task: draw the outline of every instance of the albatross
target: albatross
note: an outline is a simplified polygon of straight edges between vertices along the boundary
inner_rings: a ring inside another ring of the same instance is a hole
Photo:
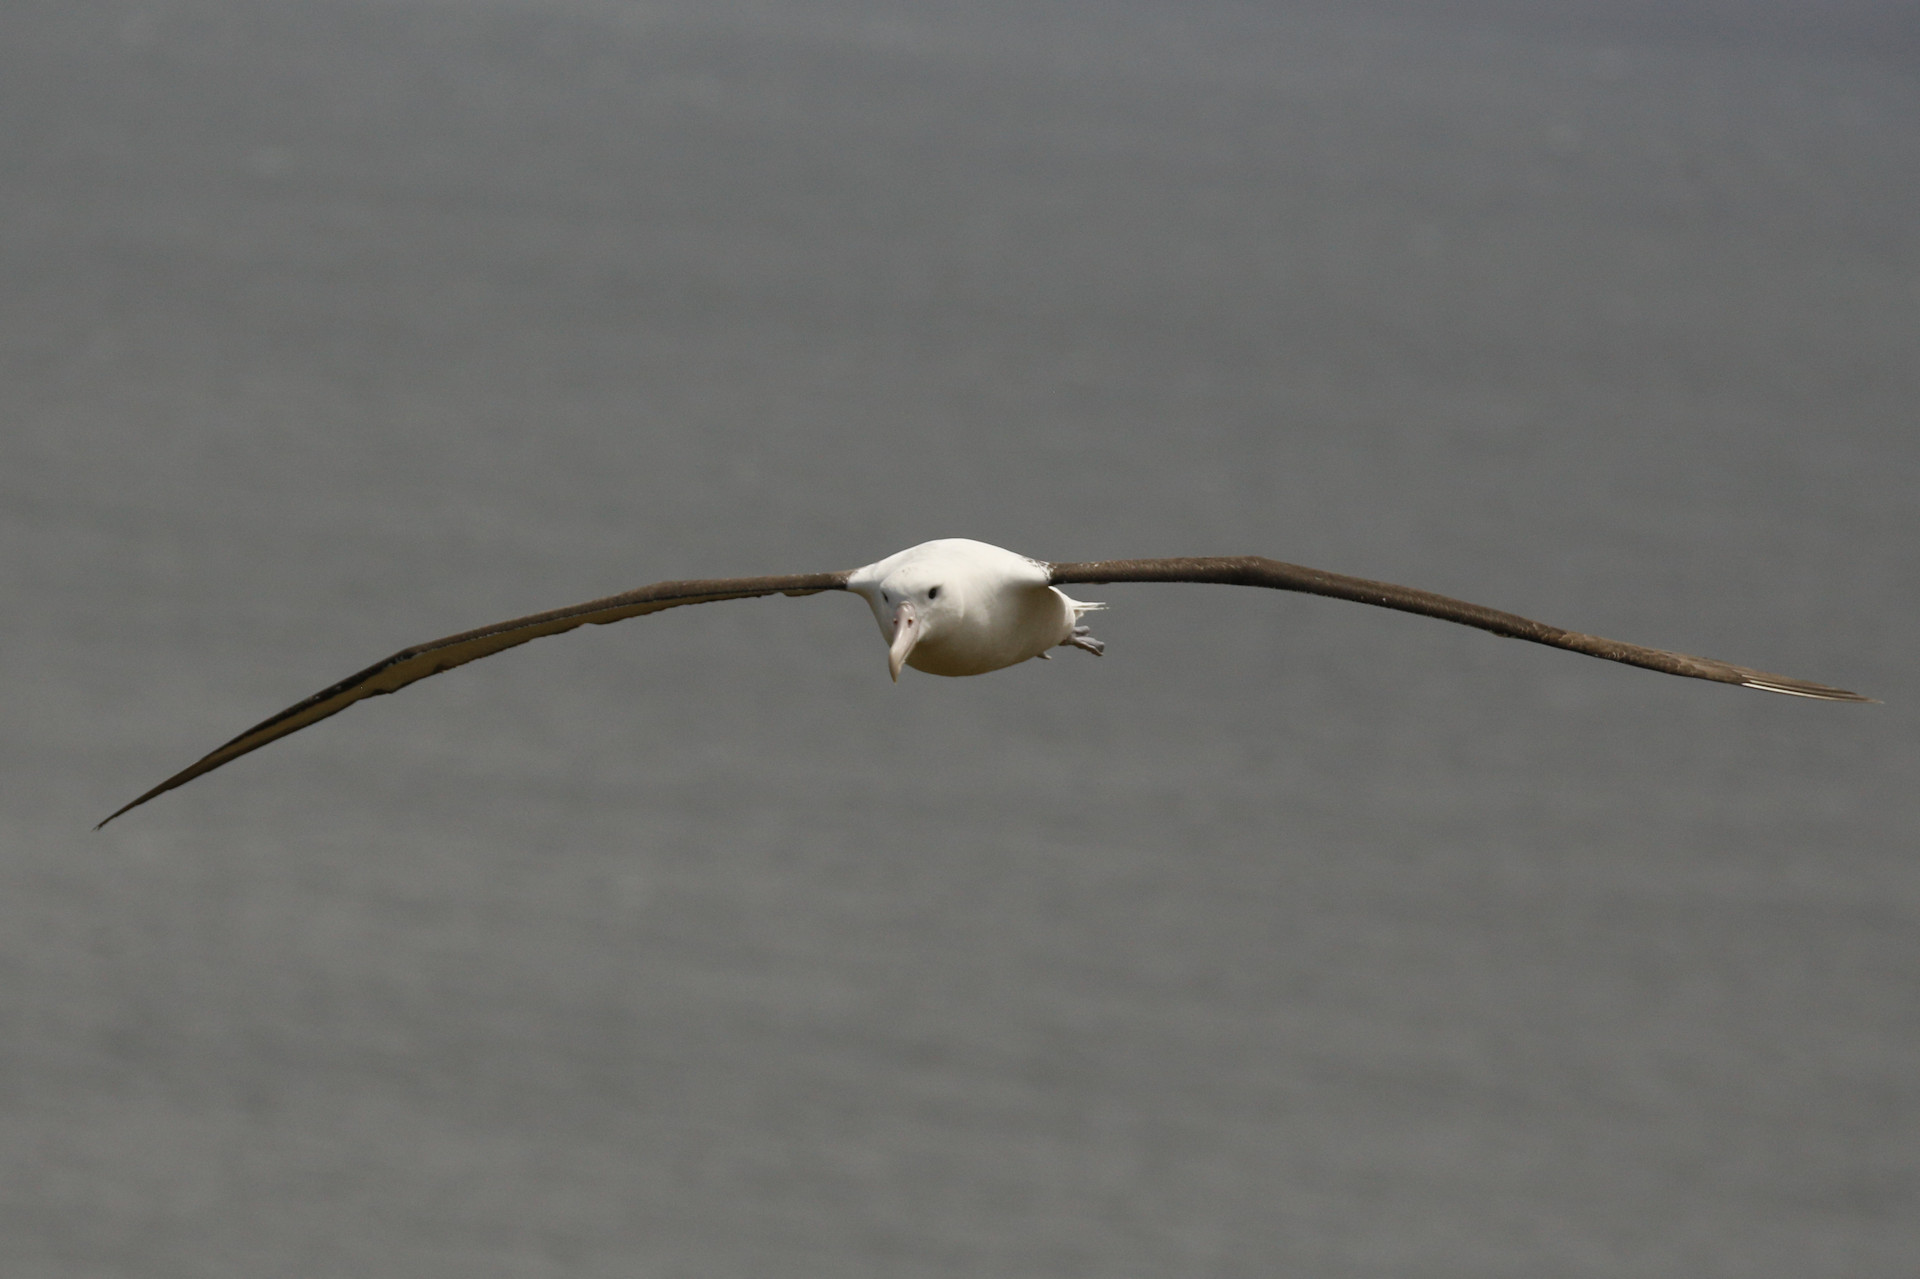
[[[888,648],[889,671],[897,683],[903,666],[942,676],[978,675],[1040,657],[1057,647],[1073,647],[1098,656],[1105,650],[1081,618],[1105,605],[1074,600],[1059,588],[1066,585],[1157,582],[1206,583],[1258,587],[1333,597],[1446,620],[1514,638],[1680,676],[1805,698],[1847,702],[1873,701],[1852,691],[1698,657],[1578,633],[1427,591],[1307,568],[1256,556],[1140,559],[1050,563],[970,539],[941,539],[917,545],[862,568],[828,573],[662,582],[559,609],[524,616],[403,649],[256,724],[103,819],[96,829],[135,807],[366,698],[389,694],[430,676],[539,638],[688,605],[774,595],[805,596],[828,591],[849,591],[868,602]]]

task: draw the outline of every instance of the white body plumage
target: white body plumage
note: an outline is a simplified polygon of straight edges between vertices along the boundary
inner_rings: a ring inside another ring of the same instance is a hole
[[[1052,647],[1070,645],[1098,654],[1104,647],[1079,624],[1080,616],[1103,605],[1075,601],[1049,584],[1049,566],[1004,549],[969,539],[940,539],[915,546],[850,573],[845,588],[866,599],[889,646],[890,669],[896,681],[903,664],[935,675],[966,676],[996,670],[1045,654]]]

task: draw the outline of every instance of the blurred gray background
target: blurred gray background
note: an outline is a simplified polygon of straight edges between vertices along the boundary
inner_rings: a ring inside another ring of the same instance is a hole
[[[1856,3],[620,3],[615,0],[14,0],[0,10],[0,1262],[6,1276],[1910,1276],[1920,1269],[1920,697],[1911,636],[1920,616],[1920,30],[1913,7]],[[1250,552],[1431,588],[1568,626],[1860,688],[1885,706],[1820,705],[1669,678],[1332,601],[1203,587],[1107,587],[1103,661],[1075,653],[975,680],[888,679],[866,608],[840,595],[695,608],[539,643],[358,708],[90,833],[99,817],[248,724],[406,643],[668,577],[837,569],[953,534],[1051,559]]]

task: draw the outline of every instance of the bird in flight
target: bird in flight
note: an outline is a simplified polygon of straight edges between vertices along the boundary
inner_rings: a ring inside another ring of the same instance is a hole
[[[663,582],[556,610],[536,613],[403,649],[257,724],[109,815],[95,827],[264,745],[325,719],[368,697],[393,693],[421,679],[538,638],[687,605],[781,594],[798,597],[838,589],[858,594],[869,604],[888,646],[889,671],[897,682],[903,665],[945,676],[979,675],[1071,646],[1098,655],[1104,648],[1081,619],[1103,605],[1072,600],[1059,587],[1088,583],[1175,582],[1241,585],[1322,595],[1438,618],[1511,637],[1662,672],[1817,700],[1865,702],[1873,700],[1851,691],[1702,658],[1582,634],[1422,590],[1320,571],[1255,556],[1141,559],[1052,564],[969,539],[940,539],[909,548],[863,568],[829,573]]]

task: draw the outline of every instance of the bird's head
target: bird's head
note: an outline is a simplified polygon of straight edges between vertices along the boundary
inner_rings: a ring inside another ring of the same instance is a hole
[[[889,670],[894,681],[919,646],[938,647],[940,637],[961,610],[957,587],[940,570],[940,566],[922,561],[901,565],[879,583],[874,608],[889,642]]]

